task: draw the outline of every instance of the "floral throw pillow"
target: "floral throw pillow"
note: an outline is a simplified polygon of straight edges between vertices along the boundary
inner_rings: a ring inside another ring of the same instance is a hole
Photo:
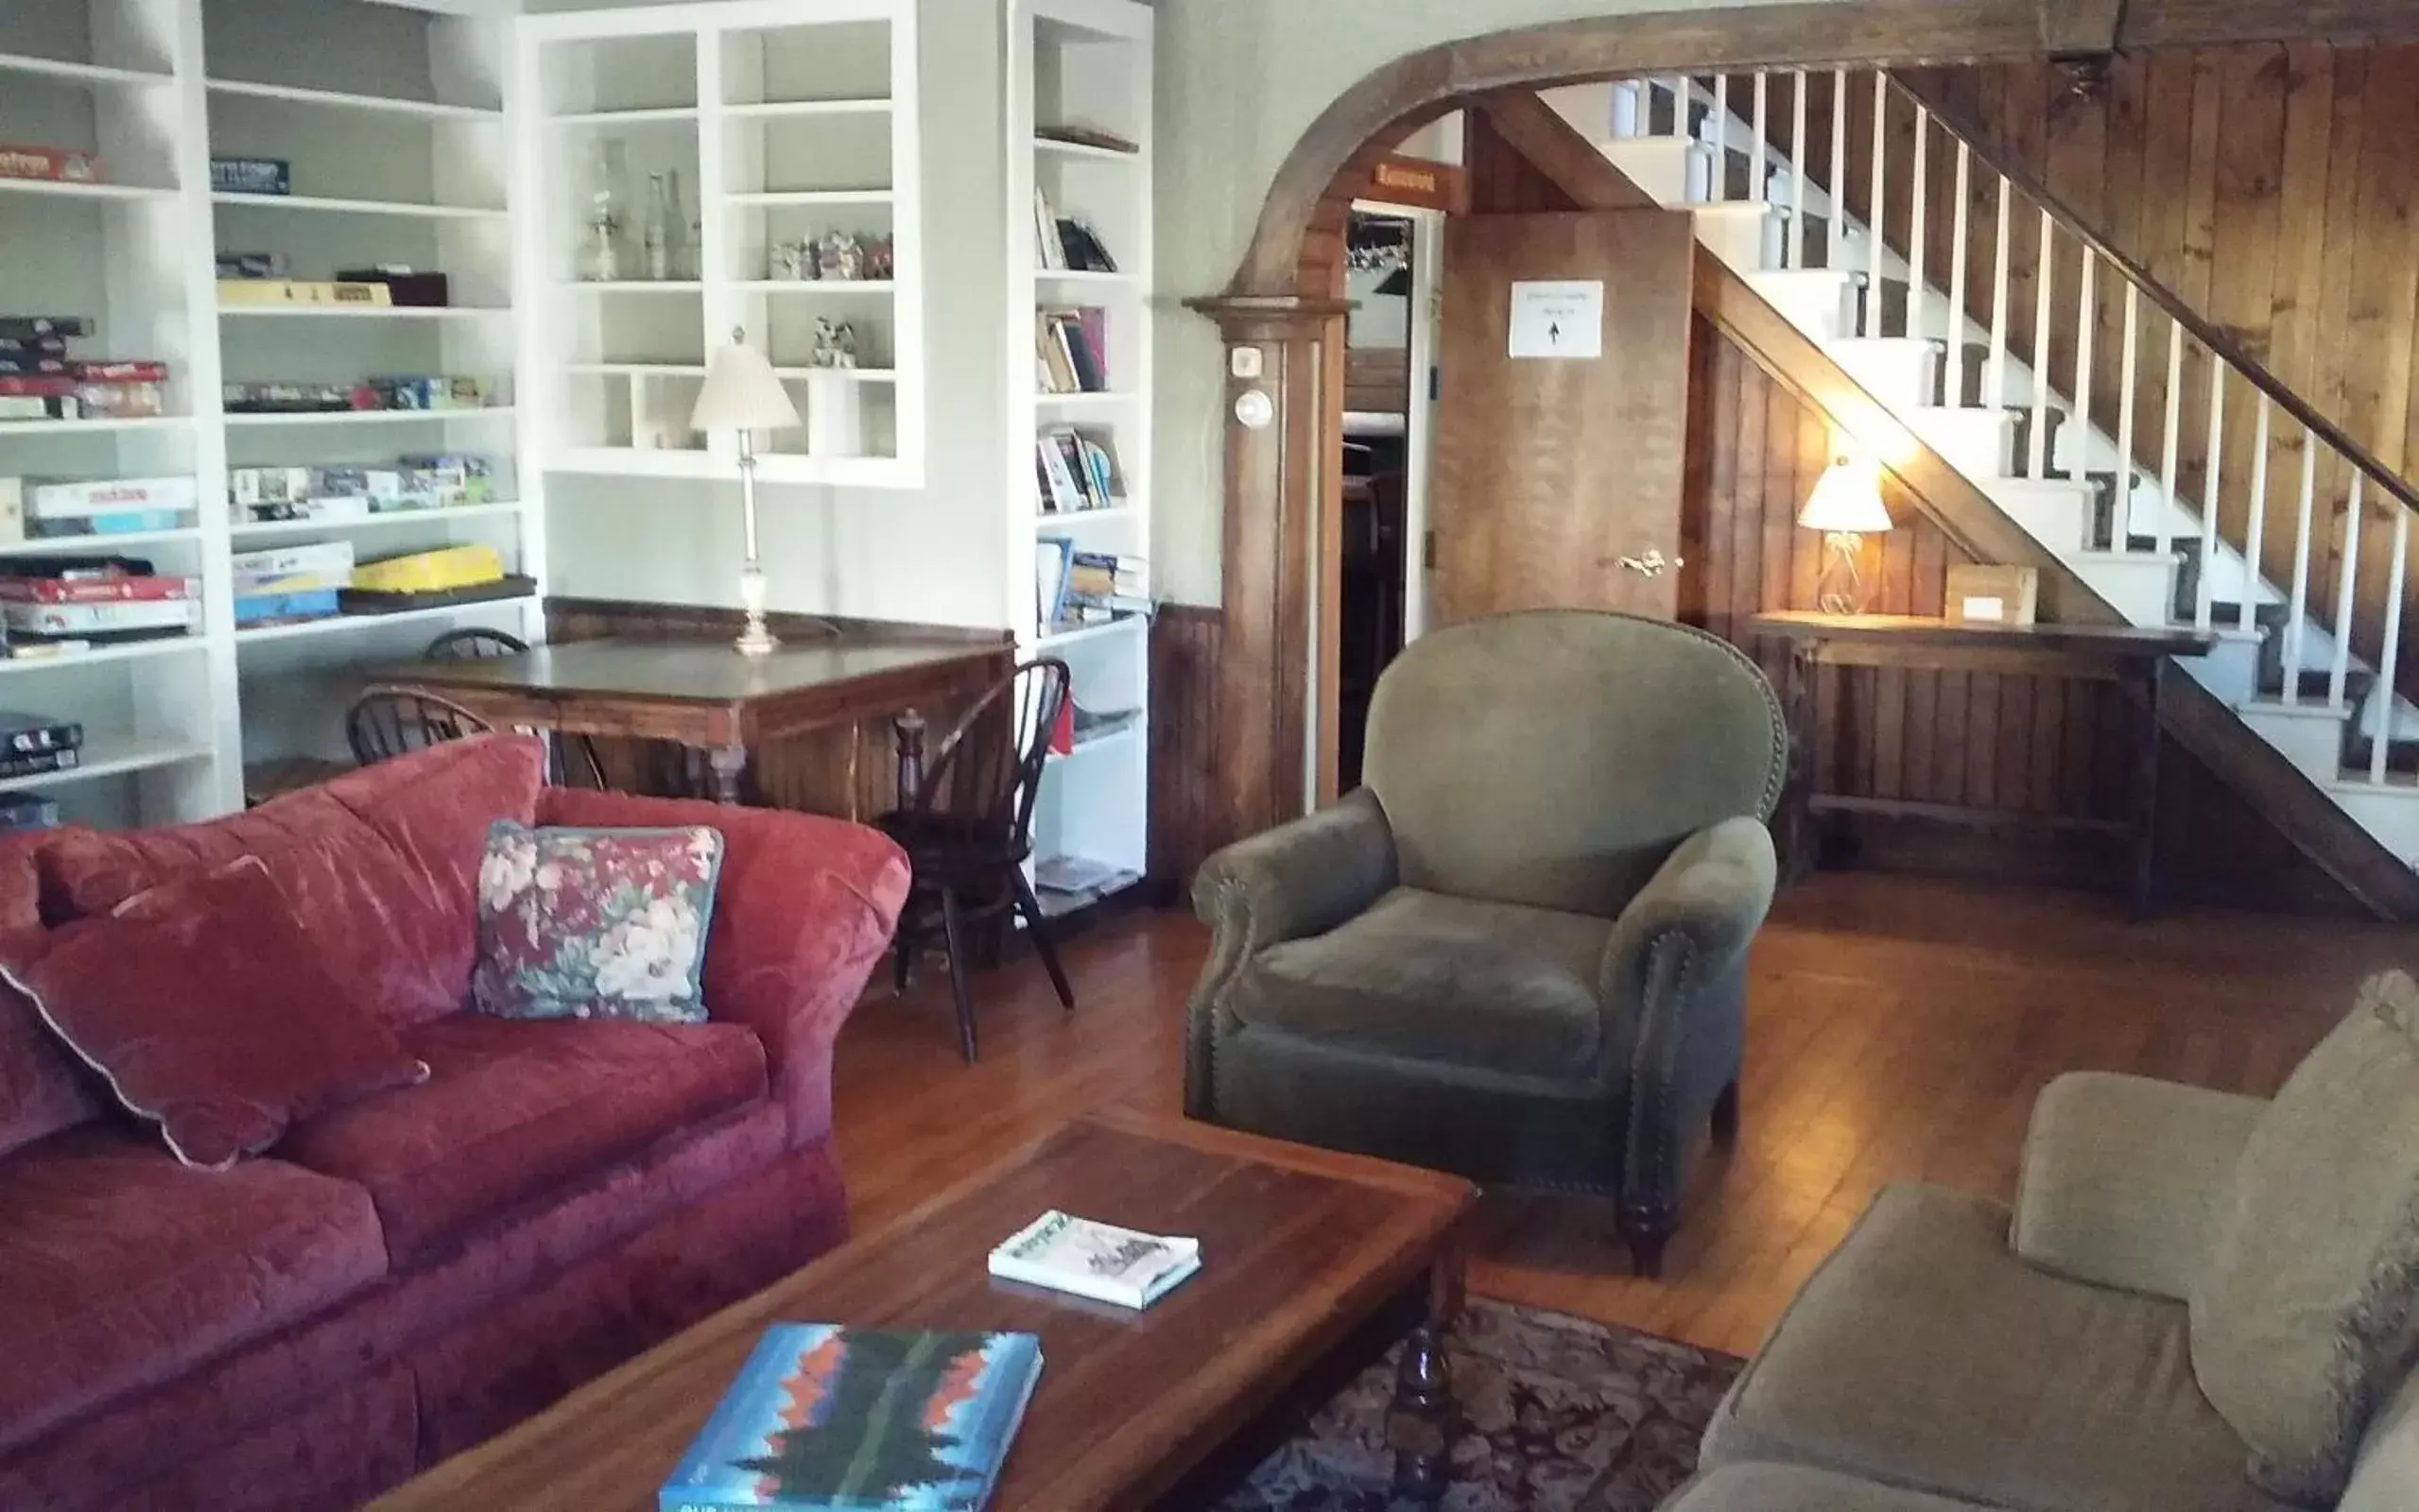
[[[509,1019],[612,1018],[661,1022],[704,1022],[700,977],[724,839],[711,827],[636,830],[549,828],[534,830],[510,819],[492,825],[479,873],[478,956],[472,985],[477,1010]]]

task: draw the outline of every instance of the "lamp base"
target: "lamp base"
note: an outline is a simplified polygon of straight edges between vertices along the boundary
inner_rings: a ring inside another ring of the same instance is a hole
[[[778,648],[781,643],[769,629],[766,618],[768,592],[764,574],[755,562],[752,561],[743,570],[740,586],[740,597],[746,616],[746,627],[734,643],[734,649],[743,656],[761,657],[769,655]]]
[[[1861,568],[1864,540],[1860,534],[1852,532],[1830,532],[1825,535],[1826,555],[1823,569],[1818,582],[1818,606],[1822,613],[1842,616],[1866,613],[1866,588]]]

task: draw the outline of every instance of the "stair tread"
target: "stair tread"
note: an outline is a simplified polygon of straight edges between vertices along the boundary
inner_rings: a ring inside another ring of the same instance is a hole
[[[2339,708],[2324,703],[2313,703],[2307,699],[2288,705],[2277,696],[2265,696],[2235,705],[2241,713],[2313,719],[2339,723],[2349,719],[2355,711],[2348,705]]]

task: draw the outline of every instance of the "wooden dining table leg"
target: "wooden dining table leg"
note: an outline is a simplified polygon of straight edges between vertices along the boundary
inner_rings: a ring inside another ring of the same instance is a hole
[[[1424,1505],[1440,1502],[1449,1485],[1452,1445],[1460,1428],[1444,1339],[1460,1314],[1464,1297],[1464,1262],[1457,1250],[1439,1260],[1430,1273],[1426,1312],[1403,1346],[1393,1400],[1387,1423],[1386,1441],[1395,1454],[1394,1489],[1398,1496]]]
[[[715,800],[722,804],[736,805],[741,802],[741,783],[750,758],[745,746],[724,746],[712,748],[708,757]]]
[[[914,810],[920,799],[926,755],[926,720],[911,707],[898,714],[892,722],[896,757],[897,808],[903,812]]]

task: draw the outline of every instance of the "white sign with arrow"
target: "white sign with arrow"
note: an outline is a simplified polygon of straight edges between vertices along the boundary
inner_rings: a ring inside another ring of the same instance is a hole
[[[1515,282],[1511,285],[1510,356],[1515,359],[1595,360],[1602,357],[1605,285],[1602,281],[1564,281],[1557,282]]]

